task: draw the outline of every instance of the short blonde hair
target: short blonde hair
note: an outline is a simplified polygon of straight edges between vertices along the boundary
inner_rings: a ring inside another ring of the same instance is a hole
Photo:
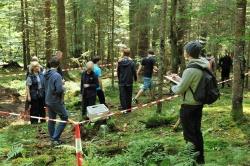
[[[31,62],[38,62],[38,57],[37,56],[33,56],[31,59]]]
[[[32,73],[33,73],[33,69],[36,67],[40,67],[39,68],[41,67],[39,63],[36,61],[34,61],[30,63],[29,68],[29,72]]]

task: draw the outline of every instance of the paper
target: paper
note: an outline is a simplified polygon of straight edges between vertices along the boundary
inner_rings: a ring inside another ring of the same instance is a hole
[[[180,83],[179,82],[175,80],[174,80],[172,76],[163,76],[172,82],[176,84]]]

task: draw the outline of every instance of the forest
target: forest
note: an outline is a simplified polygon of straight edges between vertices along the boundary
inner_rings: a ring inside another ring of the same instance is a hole
[[[7,166],[149,166],[191,166],[196,165],[219,166],[250,166],[250,96],[250,0],[244,0],[0,0],[0,7],[0,165]],[[203,94],[203,99],[197,97],[198,92]],[[36,93],[35,100],[32,92]]]

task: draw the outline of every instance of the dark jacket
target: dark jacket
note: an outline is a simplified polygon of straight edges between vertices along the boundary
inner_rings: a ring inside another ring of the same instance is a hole
[[[96,89],[99,85],[98,79],[94,72],[92,70],[90,74],[87,73],[87,71],[85,71],[82,73],[81,80],[81,93],[83,98],[88,98],[96,96]],[[89,84],[90,86],[86,88],[84,88],[84,84]]]
[[[123,57],[122,59],[118,61],[118,65],[117,72],[119,84],[121,86],[130,86],[132,85],[134,80],[137,81],[136,67],[134,62],[133,61],[133,60],[128,57]]]
[[[31,99],[34,100],[43,99],[45,96],[45,79],[43,74],[41,73],[37,74],[39,75],[32,74],[28,74],[27,78],[30,79],[31,83],[31,85],[29,85]],[[37,75],[39,77],[40,81],[40,88],[39,85]]]
[[[64,91],[62,80],[62,78],[60,74],[58,73],[56,69],[49,69],[45,75],[45,101],[47,105],[59,104],[63,104],[63,100],[62,99]]]
[[[228,56],[225,56],[219,59],[219,68],[220,66],[222,70],[225,70],[230,71],[232,67],[232,58],[231,57],[227,55]]]

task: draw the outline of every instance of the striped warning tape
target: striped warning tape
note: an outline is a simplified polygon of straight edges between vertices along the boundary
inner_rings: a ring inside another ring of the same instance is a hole
[[[165,101],[169,101],[175,98],[179,97],[179,95],[176,95],[172,96],[158,100],[150,102],[146,104],[144,104],[137,106],[133,107],[130,109],[123,110],[116,112],[110,112],[109,114],[105,114],[104,116],[93,118],[92,121],[95,121],[108,118],[109,117],[116,115],[120,115],[126,113],[132,112],[136,110],[138,110],[142,108],[151,107],[151,106]],[[79,122],[79,124],[84,124],[92,122],[89,120],[84,120],[84,121]]]
[[[23,76],[27,74],[25,73],[20,73],[18,74],[6,74],[0,75],[0,78],[14,76],[18,77],[16,76]],[[82,70],[85,68],[81,67],[75,67],[77,68],[72,68],[62,69],[62,71],[71,71],[78,70]],[[102,67],[100,68],[112,66],[112,64],[103,64],[98,66]],[[114,66],[116,64],[115,62]]]
[[[55,122],[66,123],[74,124],[78,123],[72,120],[65,121],[57,119],[51,119],[47,117],[40,117],[36,116],[24,115],[20,113],[21,114],[10,112],[0,111],[0,115],[9,116],[14,116],[27,118],[31,118],[41,120],[51,121]]]

